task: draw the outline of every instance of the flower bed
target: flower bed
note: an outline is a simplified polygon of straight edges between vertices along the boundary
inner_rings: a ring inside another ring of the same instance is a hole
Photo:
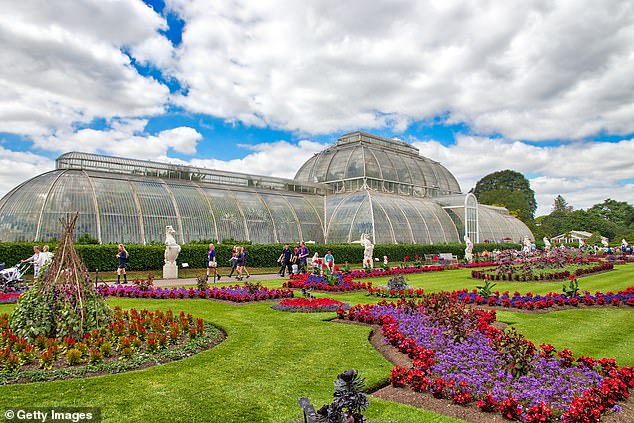
[[[412,288],[396,290],[385,287],[380,287],[374,288],[370,287],[368,290],[368,294],[372,296],[380,297],[385,298],[420,298],[424,293],[424,289],[420,288],[416,289]]]
[[[129,286],[118,285],[109,287],[103,286],[97,289],[104,297],[111,296],[135,298],[162,299],[187,299],[202,298],[222,300],[237,302],[246,302],[293,297],[294,293],[289,289],[272,289],[260,286],[256,289],[250,289],[241,285],[230,285],[222,287],[208,288],[205,290],[201,290],[194,288],[157,288],[141,289],[136,286]]]
[[[529,292],[523,295],[516,291],[512,295],[507,291],[501,293],[495,290],[489,298],[480,295],[476,289],[469,291],[465,289],[446,293],[466,304],[485,305],[495,307],[513,308],[530,310],[537,309],[544,309],[561,306],[592,306],[596,305],[601,306],[609,305],[614,306],[634,306],[634,285],[617,293],[610,292],[604,293],[597,290],[593,296],[589,291],[585,291],[583,295],[568,297],[560,293],[549,293],[545,295],[540,295]],[[423,289],[391,290],[381,287],[379,288],[368,288],[368,294],[384,298],[421,298],[425,295]]]
[[[9,318],[7,314],[0,315],[0,384],[13,383],[23,381],[40,381],[122,371],[135,368],[146,363],[162,362],[184,358],[202,349],[208,348],[212,342],[222,340],[222,333],[216,328],[189,314],[174,315],[171,310],[166,311],[130,310],[122,311],[121,307],[115,307],[113,320],[101,330],[95,329],[85,334],[80,340],[67,336],[62,339],[50,338],[40,335],[31,342],[14,334],[9,326]]]
[[[572,272],[568,270],[549,272],[543,272],[539,274],[533,274],[525,275],[517,273],[508,274],[475,270],[471,271],[471,276],[473,279],[497,281],[553,281],[564,280],[570,277],[571,274],[575,274],[578,276],[586,275],[599,272],[613,270],[615,264],[606,262],[595,266],[579,268]]]
[[[408,385],[413,391],[431,393],[434,397],[446,399],[461,405],[475,404],[481,411],[501,413],[505,418],[533,422],[544,422],[561,419],[569,423],[597,421],[602,413],[617,408],[616,402],[628,398],[628,389],[634,387],[634,367],[618,368],[614,359],[595,360],[589,357],[574,358],[568,348],[558,352],[550,345],[541,345],[539,349],[513,330],[501,331],[491,325],[495,320],[495,311],[468,309],[455,298],[447,293],[426,295],[416,309],[408,308],[402,300],[396,305],[382,301],[375,305],[356,305],[347,312],[338,313],[341,317],[365,323],[380,324],[387,341],[414,360],[412,368],[395,367],[392,371],[391,384],[396,387]]]
[[[16,292],[11,292],[9,293],[0,293],[0,304],[11,304],[16,303],[21,294]]]
[[[335,273],[330,279],[330,283],[327,276],[312,274],[303,274],[291,275],[289,281],[283,283],[283,288],[293,288],[306,289],[330,292],[347,292],[359,290],[365,290],[373,284],[362,282],[360,283],[354,282],[351,276],[347,274]]]
[[[434,265],[418,266],[398,267],[394,267],[387,270],[376,268],[368,272],[364,270],[352,270],[346,274],[355,279],[382,277],[404,274],[413,274],[431,272],[460,269],[460,264],[448,264],[446,265]]]
[[[453,292],[462,303],[469,304],[496,306],[529,310],[538,309],[545,309],[560,306],[578,306],[580,305],[591,306],[597,305],[602,306],[606,305],[617,306],[625,305],[634,307],[634,285],[617,293],[610,292],[604,293],[597,290],[593,296],[589,291],[585,291],[583,295],[579,295],[568,297],[560,293],[549,293],[545,295],[539,295],[529,292],[523,295],[516,291],[511,297],[508,291],[502,293],[496,292],[487,299],[478,294],[477,289],[470,292],[466,290]]]
[[[291,299],[284,299],[278,304],[273,305],[272,308],[277,310],[289,312],[302,312],[306,313],[321,312],[336,312],[339,308],[349,309],[350,305],[346,303],[329,298],[295,298]]]

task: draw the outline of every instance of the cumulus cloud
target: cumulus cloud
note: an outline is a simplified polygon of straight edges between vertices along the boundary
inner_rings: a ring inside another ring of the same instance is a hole
[[[170,89],[152,78],[141,76],[131,65],[127,54],[138,55],[138,60],[166,68],[170,67],[171,44],[158,31],[166,27],[166,21],[143,3],[132,0],[78,2],[67,0],[48,2],[27,0],[11,3],[11,7],[4,7],[0,19],[0,41],[3,65],[0,69],[0,132],[10,132],[35,137],[43,136],[60,129],[67,129],[74,123],[91,121],[96,118],[148,116],[163,113]]]
[[[575,143],[546,147],[527,144],[523,142],[459,135],[453,145],[445,146],[436,141],[416,141],[412,143],[420,149],[422,155],[438,160],[456,176],[464,193],[474,187],[478,180],[490,173],[511,168],[527,176],[535,193],[538,204],[537,216],[550,213],[553,201],[557,195],[562,195],[574,208],[587,208],[609,197],[621,201],[631,201],[634,196],[634,185],[627,182],[632,180],[632,157],[634,157],[634,139],[624,140],[614,143]]]
[[[323,150],[327,146],[316,142],[305,140],[299,141],[296,145],[287,141],[281,140],[276,142],[242,146],[253,152],[240,159],[225,161],[213,159],[194,159],[187,163],[196,166],[268,176],[273,176],[287,178],[293,178],[301,165],[313,155]]]
[[[308,133],[325,133],[362,127],[404,129],[408,123],[443,115],[451,122],[464,122],[480,134],[499,133],[511,139],[541,140],[554,138],[579,139],[600,133],[627,134],[634,132],[634,8],[628,0],[605,0],[600,5],[590,0],[560,1],[528,0],[520,7],[509,1],[472,2],[467,0],[372,2],[362,0],[305,2],[282,0],[210,2],[203,0],[169,0],[167,5],[186,21],[175,73],[189,91],[174,101],[190,110],[258,126],[268,125]]]
[[[144,130],[148,120],[141,119],[130,119],[128,120],[117,120],[107,130],[82,129],[75,132],[67,131],[62,131],[51,136],[39,139],[34,142],[35,146],[41,149],[57,152],[76,151],[91,152],[126,157],[155,160],[167,160],[170,149],[183,154],[191,155],[195,154],[198,142],[202,139],[202,135],[192,127],[179,127],[162,131],[155,135],[146,134]]]
[[[12,151],[0,146],[0,196],[2,196],[22,182],[47,171],[53,170],[54,166],[54,161],[48,158],[28,152],[20,152]]]

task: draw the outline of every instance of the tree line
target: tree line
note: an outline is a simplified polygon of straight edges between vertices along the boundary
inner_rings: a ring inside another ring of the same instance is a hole
[[[590,232],[593,236],[590,242],[599,242],[601,236],[607,237],[611,242],[617,242],[624,238],[630,241],[634,241],[634,206],[624,201],[619,201],[608,198],[601,203],[596,204],[586,210],[580,209],[575,210],[567,202],[563,196],[559,195],[554,198],[550,214],[535,218],[534,214],[537,208],[537,204],[534,193],[527,178],[520,173],[512,170],[504,170],[489,174],[480,180],[472,191],[481,204],[493,205],[506,207],[512,215],[523,221],[531,230],[538,241],[545,236],[550,238],[574,230]]]

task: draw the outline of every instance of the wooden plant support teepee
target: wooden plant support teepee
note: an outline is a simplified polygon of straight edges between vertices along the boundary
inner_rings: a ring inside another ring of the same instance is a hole
[[[11,318],[11,327],[19,334],[31,339],[41,335],[60,338],[66,336],[71,336],[79,339],[86,333],[93,329],[99,329],[107,325],[113,312],[103,298],[96,290],[89,277],[86,267],[74,248],[73,235],[79,213],[74,213],[60,219],[64,231],[52,261],[42,276],[38,278],[29,291],[22,296]]]

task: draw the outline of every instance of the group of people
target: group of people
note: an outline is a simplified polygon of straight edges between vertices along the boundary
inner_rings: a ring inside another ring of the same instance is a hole
[[[281,266],[279,272],[278,272],[280,276],[284,277],[285,273],[291,274],[296,273],[306,273],[307,263],[310,252],[308,248],[304,242],[301,242],[291,250],[288,244],[284,245],[282,252],[277,261]]]
[[[231,264],[231,270],[228,276],[230,279],[236,271],[237,275],[236,280],[241,281],[245,276],[249,279],[250,275],[247,269],[247,259],[248,255],[244,247],[245,246],[234,246],[232,249],[232,255],[229,260]],[[218,271],[218,267],[217,256],[214,244],[209,244],[209,247],[207,255],[208,262],[207,267],[207,271],[206,275],[208,280],[213,271],[214,282],[221,279],[221,275]]]
[[[49,252],[49,245],[44,245],[41,250],[38,245],[33,247],[34,254],[30,257],[19,262],[24,263],[29,263],[33,265],[34,269],[34,278],[36,278],[40,275],[40,271],[52,261],[53,253]]]
[[[283,249],[277,261],[281,266],[279,272],[280,277],[284,277],[286,273],[290,274],[305,273],[307,272],[308,258],[310,251],[304,242],[301,242],[291,250],[290,246],[288,244],[284,245]],[[334,257],[329,249],[323,259],[325,265],[329,270],[331,274],[334,270]],[[314,269],[321,265],[318,253],[315,254],[312,259],[312,263],[313,269]]]

